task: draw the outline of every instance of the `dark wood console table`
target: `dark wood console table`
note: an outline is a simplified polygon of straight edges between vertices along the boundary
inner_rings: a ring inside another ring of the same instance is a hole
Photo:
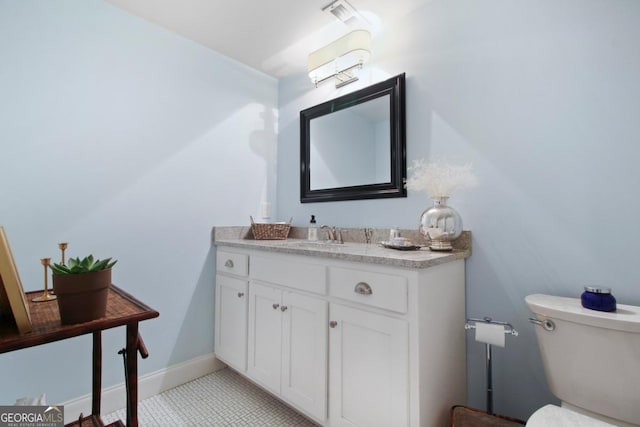
[[[26,296],[28,301],[32,324],[32,331],[24,335],[19,335],[14,325],[0,324],[0,354],[91,333],[93,337],[92,400],[92,412],[90,417],[86,417],[85,422],[76,422],[71,425],[104,426],[100,418],[102,349],[101,331],[115,327],[126,326],[126,340],[125,355],[128,390],[127,401],[127,423],[129,427],[138,427],[137,407],[138,393],[137,370],[137,352],[145,359],[148,354],[138,330],[138,323],[143,320],[159,317],[159,313],[117,287],[112,285],[109,292],[106,316],[93,321],[71,325],[61,325],[56,300],[36,303],[32,302],[33,297],[40,295],[43,291],[27,292]]]

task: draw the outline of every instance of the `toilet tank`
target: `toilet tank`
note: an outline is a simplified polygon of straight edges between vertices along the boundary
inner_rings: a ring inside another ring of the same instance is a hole
[[[541,326],[536,326],[536,332],[547,379],[551,392],[562,401],[583,410],[640,426],[640,307],[618,304],[616,312],[608,313],[583,308],[579,299],[536,294],[525,297],[525,301],[538,320],[550,319],[555,325],[554,331],[547,331]]]

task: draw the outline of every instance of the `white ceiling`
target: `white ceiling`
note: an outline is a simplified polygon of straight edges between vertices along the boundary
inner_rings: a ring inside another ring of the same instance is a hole
[[[308,54],[350,31],[347,26],[322,10],[332,0],[109,0],[105,1],[163,27],[256,69],[275,77],[282,77],[305,70]],[[366,18],[374,36],[392,22],[429,0],[348,0]]]

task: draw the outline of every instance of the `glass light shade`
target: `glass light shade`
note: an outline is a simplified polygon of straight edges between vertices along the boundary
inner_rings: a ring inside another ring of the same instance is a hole
[[[448,197],[438,197],[433,199],[434,203],[432,207],[424,211],[421,217],[420,222],[419,230],[427,239],[431,241],[430,246],[431,250],[453,250],[451,242],[459,237],[462,233],[462,220],[458,212],[446,204]]]
[[[355,30],[338,39],[326,46],[311,53],[308,59],[308,73],[311,80],[315,83],[370,60],[371,33],[366,30]]]

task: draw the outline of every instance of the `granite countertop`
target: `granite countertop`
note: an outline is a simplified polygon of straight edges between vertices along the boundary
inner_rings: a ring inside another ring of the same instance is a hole
[[[319,257],[407,268],[426,268],[459,259],[463,259],[471,256],[470,243],[470,232],[465,231],[454,246],[454,250],[446,252],[433,251],[425,247],[418,250],[407,251],[385,248],[378,243],[381,239],[375,238],[383,235],[388,236],[388,229],[375,229],[369,244],[363,241],[348,241],[346,236],[360,234],[354,229],[345,229],[343,236],[345,243],[341,244],[329,243],[322,241],[315,242],[295,237],[300,237],[304,230],[292,230],[293,237],[285,240],[254,240],[248,227],[214,227],[212,234],[213,242],[216,246],[263,250],[272,252]],[[425,244],[414,237],[413,241],[419,244]],[[407,236],[410,232],[404,232],[403,236]]]

